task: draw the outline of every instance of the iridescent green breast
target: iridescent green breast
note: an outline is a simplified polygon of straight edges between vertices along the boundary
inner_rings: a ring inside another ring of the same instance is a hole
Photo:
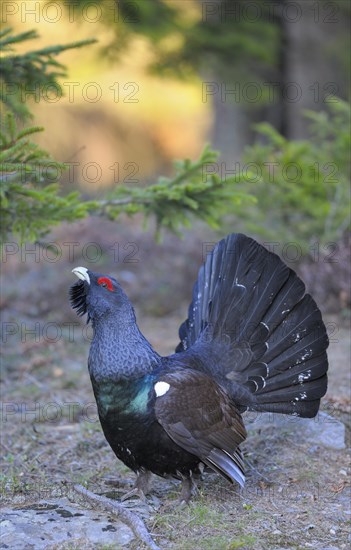
[[[148,414],[153,403],[154,399],[154,386],[155,376],[149,374],[137,379],[132,380],[106,381],[101,381],[97,384],[92,380],[93,387],[98,407],[99,415],[101,419],[105,419],[110,415],[119,415],[122,421],[127,416],[142,416]]]

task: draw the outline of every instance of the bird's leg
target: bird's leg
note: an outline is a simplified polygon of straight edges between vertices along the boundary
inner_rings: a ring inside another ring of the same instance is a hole
[[[163,503],[163,511],[167,511],[176,507],[180,507],[181,508],[188,504],[191,498],[193,491],[196,487],[191,476],[189,477],[183,477],[179,475],[181,478],[181,490],[179,496],[176,501],[172,500],[171,502]]]
[[[131,491],[127,492],[121,499],[122,502],[134,496],[138,496],[141,500],[146,501],[146,495],[150,490],[151,472],[144,470],[140,470],[137,475],[137,478],[135,482],[134,487]]]
[[[196,489],[196,487],[191,476],[182,479],[182,485],[180,495],[178,501],[178,503],[182,506],[189,503],[190,500],[194,490]]]

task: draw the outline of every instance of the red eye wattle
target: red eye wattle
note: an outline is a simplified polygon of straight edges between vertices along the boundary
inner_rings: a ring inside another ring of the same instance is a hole
[[[113,285],[110,279],[106,277],[100,277],[97,282],[98,282],[98,285],[106,288],[110,291],[113,291]]]

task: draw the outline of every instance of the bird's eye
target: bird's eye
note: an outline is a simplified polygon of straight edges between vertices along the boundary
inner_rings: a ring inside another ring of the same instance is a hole
[[[113,290],[113,285],[111,280],[107,277],[100,277],[97,282],[98,282],[98,285],[104,288],[106,288],[110,291],[112,292]]]

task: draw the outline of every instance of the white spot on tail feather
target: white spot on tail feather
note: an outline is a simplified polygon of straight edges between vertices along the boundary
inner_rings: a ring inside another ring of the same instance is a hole
[[[160,381],[156,383],[154,387],[156,394],[157,397],[164,396],[162,395],[166,394],[170,387],[170,386],[167,382],[161,381]]]
[[[311,376],[311,370],[308,370],[304,372],[299,374],[298,377],[298,382],[301,384],[305,381],[309,379]]]

